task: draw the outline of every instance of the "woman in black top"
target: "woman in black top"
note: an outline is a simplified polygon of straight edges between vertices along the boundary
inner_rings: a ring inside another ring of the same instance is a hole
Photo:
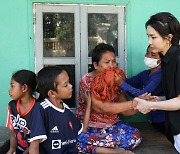
[[[180,153],[180,50],[179,46],[180,34],[180,26],[179,22],[171,13],[165,12],[160,12],[150,17],[150,18],[145,24],[147,32],[149,44],[153,48],[153,52],[158,53],[160,50],[163,55],[161,69],[162,67],[162,83],[166,98],[166,100],[164,101],[153,102],[147,101],[137,98],[138,104],[136,108],[141,112],[145,114],[152,110],[166,110],[166,135],[169,140],[173,143],[177,151]]]

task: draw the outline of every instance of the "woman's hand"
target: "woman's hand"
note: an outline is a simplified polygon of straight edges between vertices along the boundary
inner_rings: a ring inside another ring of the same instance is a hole
[[[92,101],[90,92],[86,92],[83,97],[86,103],[87,107],[90,107],[91,105],[91,103]]]
[[[115,73],[115,83],[117,86],[121,86],[124,81],[121,75],[119,75]]]
[[[83,92],[82,93],[82,98],[87,105],[91,106],[91,100],[92,102],[91,95],[91,91],[86,89],[86,88],[82,86],[83,87],[81,87]]]
[[[134,108],[136,109],[140,110],[138,111],[144,114],[146,114],[150,112],[151,110],[149,106],[148,101],[138,98],[133,99],[138,102],[137,106]],[[150,103],[150,102],[149,101],[149,103]]]

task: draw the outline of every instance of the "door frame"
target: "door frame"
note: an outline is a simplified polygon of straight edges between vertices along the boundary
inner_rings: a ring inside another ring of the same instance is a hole
[[[91,64],[92,61],[90,57],[88,57],[88,13],[99,13],[118,14],[118,56],[116,56],[116,60],[119,68],[121,68],[125,73],[126,69],[126,65],[125,32],[125,6],[103,5],[93,5],[71,4],[56,4],[34,3],[34,25],[35,47],[35,72],[37,72],[45,65],[75,65],[75,88],[74,86],[75,92],[75,105],[77,108],[77,102],[78,84],[81,78],[84,74],[88,72],[88,64]],[[43,57],[43,12],[58,13],[74,13],[75,41],[75,57]]]

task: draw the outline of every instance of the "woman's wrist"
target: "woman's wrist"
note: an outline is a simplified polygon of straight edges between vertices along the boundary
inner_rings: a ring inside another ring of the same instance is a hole
[[[156,107],[157,102],[148,101],[147,104],[148,104],[148,108],[151,110],[155,110],[156,109],[155,105]]]
[[[137,106],[138,102],[133,98],[131,102],[132,106],[132,110],[133,109]]]

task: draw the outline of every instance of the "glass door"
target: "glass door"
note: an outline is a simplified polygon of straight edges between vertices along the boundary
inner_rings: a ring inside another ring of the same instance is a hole
[[[80,73],[80,34],[79,23],[80,25],[79,16],[79,6],[75,5],[55,5],[35,4],[35,22],[36,20],[35,27],[35,47],[36,69],[36,73],[45,66],[50,65],[57,65],[64,66],[68,69],[68,73],[70,77],[70,81],[73,86],[73,98],[64,101],[72,108],[76,108],[76,103],[77,87],[77,83],[79,83]]]
[[[90,56],[91,58],[91,53],[93,48],[99,43],[107,43],[111,45],[115,48],[116,52],[116,59],[119,67],[125,71],[125,29],[124,14],[125,8],[122,6],[91,6],[87,5],[89,6],[82,6],[81,9],[81,22],[83,27],[81,27],[81,50],[83,51],[81,54],[81,63],[86,65],[81,65],[81,69],[82,75],[86,73],[91,67],[92,62]]]
[[[58,65],[65,66],[69,70],[70,82],[72,83],[74,92],[73,97],[69,100],[64,100],[72,109],[77,107],[77,94],[79,81],[82,75],[88,72],[88,70],[91,66],[91,51],[97,44],[102,42],[107,43],[113,46],[116,50],[116,57],[119,67],[125,70],[125,35],[124,12],[125,7],[121,6],[108,6],[76,5],[44,4],[38,3],[34,3],[34,13],[35,21],[34,25],[35,33],[35,59],[36,73],[45,66],[50,65]]]

